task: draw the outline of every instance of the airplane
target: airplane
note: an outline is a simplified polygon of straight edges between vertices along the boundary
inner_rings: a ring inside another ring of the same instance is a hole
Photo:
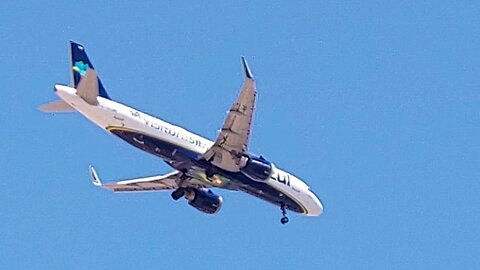
[[[216,214],[223,204],[223,198],[213,192],[211,188],[216,188],[244,192],[280,207],[282,213],[281,224],[288,224],[287,210],[309,216],[319,216],[324,212],[322,203],[306,183],[294,175],[279,168],[273,163],[262,156],[250,153],[248,147],[257,94],[255,79],[244,57],[241,60],[245,76],[238,98],[231,107],[216,140],[212,141],[179,127],[135,109],[112,100],[103,85],[86,53],[84,46],[70,40],[70,54],[71,82],[70,86],[59,84],[54,85],[54,93],[61,99],[38,107],[41,111],[50,113],[65,112],[79,112],[96,125],[137,148],[164,160],[174,171],[165,175],[145,177],[106,183],[102,182],[94,167],[90,166],[89,171],[93,185],[115,192],[170,191],[174,201],[184,197],[193,208],[208,214]]]

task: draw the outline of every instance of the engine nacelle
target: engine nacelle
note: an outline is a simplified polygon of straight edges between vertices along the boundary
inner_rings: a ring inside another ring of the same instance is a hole
[[[189,204],[198,210],[205,213],[209,214],[213,214],[217,213],[220,209],[222,205],[223,201],[222,197],[214,193],[208,189],[190,189],[185,192],[185,197],[188,201]]]
[[[252,156],[248,157],[244,156],[246,157],[242,157],[242,165],[241,172],[250,178],[255,181],[263,182],[268,180],[272,174],[273,168],[273,164],[267,160],[262,157],[254,157]]]

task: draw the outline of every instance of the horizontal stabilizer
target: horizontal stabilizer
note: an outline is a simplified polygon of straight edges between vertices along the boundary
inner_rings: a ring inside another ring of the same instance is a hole
[[[99,90],[98,86],[99,86],[96,72],[92,69],[90,69],[86,71],[86,75],[81,78],[79,83],[76,89],[77,89],[77,94],[85,100],[88,104],[93,105],[97,105],[98,103],[97,98],[99,94]]]
[[[58,100],[40,106],[38,109],[43,112],[75,112],[76,110],[63,100]]]

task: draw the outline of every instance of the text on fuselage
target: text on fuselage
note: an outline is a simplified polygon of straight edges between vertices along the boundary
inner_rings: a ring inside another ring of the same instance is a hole
[[[274,173],[270,178],[273,180],[285,185],[290,186],[290,176],[287,174]]]
[[[131,110],[130,111],[130,112],[132,116],[142,120],[145,124],[146,125],[150,127],[160,131],[173,137],[178,138],[189,143],[197,146],[202,148],[206,148],[206,147],[205,143],[204,143],[198,139],[196,139],[188,134],[182,133],[171,128],[167,127],[143,117],[141,113],[137,111]]]

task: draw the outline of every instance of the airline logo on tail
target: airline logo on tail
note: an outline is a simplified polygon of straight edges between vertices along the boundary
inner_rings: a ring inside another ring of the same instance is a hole
[[[75,88],[79,85],[81,79],[87,75],[87,71],[91,69],[91,71],[95,69],[93,64],[89,59],[83,46],[70,40],[70,54],[72,66],[72,79],[73,83],[72,83]],[[98,95],[109,100],[110,98],[99,78],[98,78],[98,85],[99,91]]]
[[[84,63],[83,61],[76,61],[73,67],[71,68],[82,76],[83,76],[87,73],[86,72],[90,67],[88,63]]]

